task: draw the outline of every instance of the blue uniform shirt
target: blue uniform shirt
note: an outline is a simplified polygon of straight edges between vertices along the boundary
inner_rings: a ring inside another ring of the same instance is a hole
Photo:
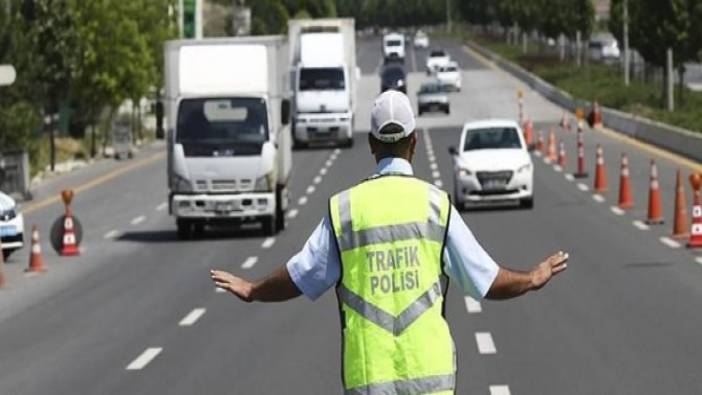
[[[455,208],[451,205],[449,225],[444,256],[444,268],[451,280],[458,282],[466,294],[476,298],[483,298],[491,286],[500,268],[480,245]],[[336,284],[340,277],[340,262],[330,219],[326,214],[300,251],[287,262],[287,269],[293,281],[302,293],[313,301]],[[378,163],[375,174],[396,173],[412,175],[413,173],[410,163],[401,158],[385,158]]]

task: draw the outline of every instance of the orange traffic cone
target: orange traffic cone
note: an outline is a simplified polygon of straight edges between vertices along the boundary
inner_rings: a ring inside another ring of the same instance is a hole
[[[577,172],[573,174],[575,178],[583,178],[588,177],[588,173],[585,169],[585,158],[584,147],[583,134],[581,129],[578,129],[577,134]]]
[[[542,131],[539,131],[536,145],[535,149],[536,151],[543,152],[544,148],[544,144]]]
[[[656,162],[652,158],[651,162],[649,199],[648,206],[648,213],[646,223],[650,225],[658,224],[662,224],[664,221],[662,210],[661,194],[660,193],[657,169]]]
[[[79,250],[78,250],[73,217],[69,210],[64,217],[64,231],[62,241],[62,247],[59,255],[66,256],[74,256],[79,255]]]
[[[689,179],[693,189],[693,206],[690,236],[687,246],[689,248],[702,248],[702,199],[700,195],[700,190],[702,187],[702,174],[698,173],[695,173],[690,175]]]
[[[527,118],[526,122],[524,122],[523,129],[524,136],[526,144],[529,149],[531,149],[533,145],[533,123],[531,119],[532,118]]]
[[[567,160],[565,148],[564,143],[562,140],[559,145],[558,164],[561,168],[565,168],[566,166]]]
[[[596,150],[596,164],[594,186],[594,190],[599,193],[607,191],[607,184],[606,169],[604,161],[603,151],[601,145],[598,144]]]
[[[628,156],[623,153],[621,157],[621,171],[620,180],[619,199],[618,206],[623,209],[628,209],[632,208],[634,204],[633,199],[630,180],[630,174],[628,164]]]
[[[557,161],[556,142],[554,131],[553,128],[551,128],[548,139],[548,147],[547,151],[548,159],[553,162]]]
[[[673,231],[672,237],[677,238],[686,238],[689,234],[689,229],[687,223],[687,206],[684,185],[682,179],[682,174],[680,169],[678,168],[676,178],[676,189],[674,214]]]
[[[36,273],[41,272],[45,272],[46,270],[43,265],[43,261],[40,242],[39,237],[39,233],[35,225],[33,225],[32,229],[31,250],[28,267],[24,272],[32,272]]]

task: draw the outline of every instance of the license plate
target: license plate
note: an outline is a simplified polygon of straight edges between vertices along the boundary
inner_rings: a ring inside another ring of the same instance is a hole
[[[494,180],[486,180],[483,184],[483,189],[486,190],[500,190],[505,189],[507,183],[503,180],[496,179]]]
[[[233,204],[229,202],[216,202],[215,207],[215,211],[220,212],[228,212],[233,211]]]
[[[0,229],[0,237],[9,237],[16,236],[17,234],[17,230],[15,226],[1,226]]]

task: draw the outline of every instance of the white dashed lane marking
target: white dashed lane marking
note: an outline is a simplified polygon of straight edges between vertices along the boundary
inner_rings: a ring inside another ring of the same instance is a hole
[[[662,243],[671,248],[676,249],[681,247],[681,244],[678,242],[668,237],[667,237],[664,236],[659,239]]]
[[[179,326],[184,327],[192,326],[205,314],[206,310],[205,308],[195,308],[179,322]]]
[[[328,168],[324,167],[320,169],[320,173],[322,176],[327,174],[327,169]]]
[[[700,257],[696,257],[695,260],[698,264],[702,265],[702,256],[698,256]]]
[[[565,173],[564,176],[566,180],[570,182],[574,181],[574,179],[575,179],[573,175],[569,173]]]
[[[468,313],[473,314],[482,312],[482,308],[480,302],[473,298],[469,296],[465,296],[465,303]]]
[[[265,239],[260,247],[265,249],[270,248],[275,242],[277,240],[273,237],[269,237]]]
[[[326,167],[328,167],[326,168],[331,167],[332,163],[333,165],[333,160],[329,159],[328,159],[325,164]]]
[[[306,192],[308,195],[314,193],[315,189],[316,188],[312,185],[311,185],[307,187]]]
[[[584,192],[585,192],[589,190],[589,188],[586,184],[580,183],[577,184],[578,189]]]
[[[649,230],[650,228],[647,224],[639,220],[636,220],[631,224],[640,230]]]
[[[490,393],[490,395],[511,395],[511,393],[508,386],[506,385],[490,385],[489,389]]]
[[[161,347],[152,347],[148,348],[127,366],[125,370],[141,370],[152,361],[155,357],[161,353],[162,349]]]
[[[300,205],[304,205],[306,204],[308,200],[306,196],[303,196],[299,198],[298,203]]]
[[[168,202],[163,202],[157,206],[156,209],[157,211],[161,211],[165,210],[168,206]]]
[[[292,209],[288,211],[287,216],[290,219],[294,218],[298,215],[299,211],[298,209]]]
[[[593,194],[592,197],[593,200],[597,202],[601,203],[605,201],[605,199],[602,195],[598,194]]]
[[[558,165],[554,165],[553,168],[553,170],[557,172],[561,172],[563,171],[562,167]]]
[[[432,173],[432,177],[436,179],[440,178],[440,173],[437,171],[433,171]]]
[[[142,215],[131,220],[131,224],[133,225],[137,225],[145,221],[146,217]]]
[[[495,354],[497,353],[495,345],[492,337],[489,332],[476,332],[475,335],[479,353],[482,354]]]
[[[625,214],[625,211],[619,207],[617,206],[611,206],[610,209],[615,215],[621,216]]]
[[[440,180],[438,179],[434,181],[434,185],[439,188],[442,188],[443,186],[443,182]]]
[[[319,184],[322,180],[322,177],[321,176],[317,176],[313,179],[313,183],[315,184]]]
[[[436,171],[438,168],[438,166],[433,160],[431,164],[430,162],[430,168],[432,171]]]
[[[115,239],[121,236],[121,232],[117,230],[112,230],[108,232],[102,237],[105,239]]]
[[[254,256],[250,256],[242,263],[241,268],[244,269],[249,269],[253,267],[257,262],[258,261],[258,257]]]

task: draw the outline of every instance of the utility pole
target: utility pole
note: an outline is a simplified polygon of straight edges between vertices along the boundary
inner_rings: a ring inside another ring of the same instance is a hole
[[[666,100],[666,106],[668,111],[674,111],[674,84],[673,69],[674,65],[673,54],[673,48],[668,48],[666,52]]]
[[[629,22],[628,11],[628,0],[623,0],[623,35],[624,57],[623,67],[624,69],[624,85],[629,87],[630,83],[630,62],[629,39],[629,30],[628,26]]]
[[[446,0],[446,11],[447,29],[448,33],[451,33],[452,28],[451,25],[451,21],[450,4],[450,0]]]

